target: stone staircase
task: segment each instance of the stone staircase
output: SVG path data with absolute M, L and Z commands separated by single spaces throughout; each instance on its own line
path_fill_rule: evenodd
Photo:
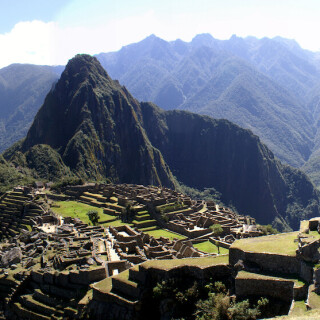
M 1 198 L 0 205 L 0 239 L 11 237 L 16 235 L 20 233 L 22 229 L 31 230 L 31 226 L 29 213 L 25 210 L 27 202 L 31 199 L 24 195 L 22 191 L 11 191 L 13 192 L 8 192 Z
M 97 301 L 103 302 L 104 306 L 107 306 L 107 310 L 110 315 L 110 319 L 129 319 L 134 318 L 134 314 L 139 308 L 140 303 L 139 300 L 141 293 L 139 284 L 140 282 L 139 275 L 139 265 L 137 265 L 132 268 L 124 271 L 114 276 L 105 279 L 96 284 L 93 285 L 93 299 Z
M 86 204 L 98 207 L 104 207 L 106 206 L 107 198 L 101 194 L 99 193 L 95 193 L 85 192 L 80 196 L 79 201 Z
M 135 227 L 144 232 L 158 229 L 157 222 L 156 220 L 152 219 L 152 218 L 148 212 L 148 211 L 143 210 L 136 212 L 135 218 L 132 222 L 134 226 Z
M 53 273 L 51 277 L 39 277 L 39 273 L 34 273 L 32 276 L 28 285 L 24 291 L 12 301 L 12 309 L 17 316 L 24 319 L 38 319 L 42 320 L 53 319 L 72 319 L 76 318 L 78 311 L 77 309 L 79 300 L 86 294 L 88 286 L 70 283 L 64 283 L 59 273 Z

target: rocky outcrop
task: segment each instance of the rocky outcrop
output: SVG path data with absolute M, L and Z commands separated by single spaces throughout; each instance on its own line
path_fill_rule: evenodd
M 22 258 L 22 253 L 20 248 L 19 247 L 15 247 L 3 253 L 1 257 L 1 266 L 5 268 L 13 264 L 16 264 L 20 262 Z

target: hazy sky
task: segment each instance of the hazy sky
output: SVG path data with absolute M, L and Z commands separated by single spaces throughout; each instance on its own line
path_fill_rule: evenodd
M 216 39 L 229 39 L 233 33 L 241 37 L 251 35 L 259 38 L 279 36 L 296 40 L 303 48 L 315 51 L 320 51 L 320 38 L 317 33 L 320 28 L 320 0 L 156 0 L 0 0 L 0 67 L 14 63 L 55 64 L 64 64 L 77 53 L 86 53 L 93 54 L 118 50 L 124 45 L 142 40 L 150 34 L 154 34 L 166 40 L 174 40 L 178 38 L 189 42 L 197 33 L 210 33 Z

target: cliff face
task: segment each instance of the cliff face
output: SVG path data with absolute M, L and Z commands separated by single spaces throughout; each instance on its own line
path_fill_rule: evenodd
M 173 175 L 185 185 L 200 189 L 207 187 L 213 187 L 222 194 L 222 201 L 237 208 L 240 213 L 252 215 L 261 223 L 272 223 L 281 228 L 289 226 L 297 229 L 300 218 L 319 215 L 319 196 L 309 179 L 302 172 L 283 165 L 275 159 L 271 151 L 252 133 L 226 120 L 218 120 L 183 111 L 164 111 L 151 103 L 140 103 L 132 97 L 128 91 L 110 78 L 96 59 L 86 55 L 74 57 L 68 64 L 56 86 L 47 96 L 44 104 L 38 113 L 24 141 L 13 149 L 6 152 L 5 157 L 12 160 L 19 150 L 24 156 L 28 167 L 37 165 L 36 157 L 30 157 L 30 150 L 35 150 L 46 159 L 50 154 L 54 155 L 51 166 L 63 173 L 66 165 L 72 173 L 86 179 L 111 178 L 116 182 L 152 184 L 174 187 L 175 180 Z M 42 172 L 47 172 L 42 165 L 50 160 L 41 161 Z M 43 147 L 36 147 L 44 144 L 49 146 Z M 49 147 L 54 149 L 51 153 Z M 62 161 L 62 166 L 57 165 Z
M 284 165 L 274 157 L 273 153 L 249 130 L 245 130 L 226 120 L 217 120 L 207 117 L 180 111 L 170 111 L 164 112 L 155 106 L 146 103 L 142 105 L 143 123 L 149 138 L 153 145 L 160 150 L 176 179 L 188 186 L 201 189 L 207 187 L 213 187 L 222 194 L 222 201 L 228 204 L 233 205 L 242 213 L 256 217 L 259 222 L 267 224 L 273 221 L 276 226 L 282 228 L 288 225 L 297 229 L 301 218 L 315 215 L 319 213 L 319 195 L 307 176 L 300 171 Z

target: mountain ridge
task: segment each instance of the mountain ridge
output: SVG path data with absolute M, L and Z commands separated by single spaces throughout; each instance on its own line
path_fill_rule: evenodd
M 54 170 L 70 170 L 71 174 L 87 179 L 111 178 L 114 182 L 153 184 L 171 187 L 178 187 L 178 182 L 190 187 L 201 188 L 212 187 L 223 194 L 222 198 L 225 203 L 233 205 L 242 213 L 251 215 L 264 223 L 272 223 L 281 229 L 296 228 L 301 218 L 319 214 L 319 194 L 314 188 L 311 182 L 302 172 L 283 165 L 276 159 L 271 151 L 250 131 L 242 128 L 226 120 L 219 120 L 184 111 L 165 111 L 151 103 L 140 103 L 118 82 L 111 79 L 95 57 L 84 55 L 78 55 L 70 60 L 55 87 L 49 92 L 32 125 L 25 139 L 4 153 L 6 160 L 14 162 L 15 155 L 20 155 L 21 161 L 30 167 L 30 151 L 43 155 L 44 159 L 40 164 L 44 176 L 49 173 L 54 176 Z M 52 172 L 45 170 L 45 162 L 52 163 Z M 37 169 L 35 162 L 32 169 Z M 293 194 L 298 196 L 289 198 Z

